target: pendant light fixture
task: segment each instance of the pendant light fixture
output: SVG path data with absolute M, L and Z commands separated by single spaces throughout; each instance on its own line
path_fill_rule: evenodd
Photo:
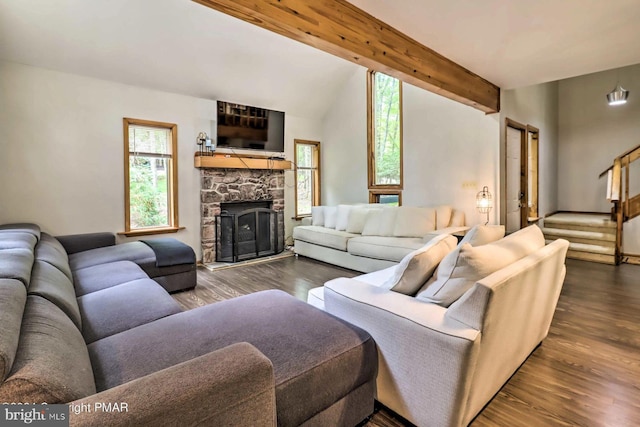
M 625 104 L 629 95 L 629 91 L 622 88 L 618 80 L 617 86 L 611 92 L 606 95 L 609 105 L 612 106 Z

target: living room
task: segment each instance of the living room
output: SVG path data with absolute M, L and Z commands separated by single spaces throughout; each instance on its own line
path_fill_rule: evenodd
M 201 171 L 193 166 L 199 132 L 213 133 L 218 99 L 285 112 L 285 158 L 293 161 L 294 139 L 320 141 L 322 157 L 321 204 L 331 206 L 369 202 L 367 167 L 367 68 L 320 51 L 188 1 L 164 1 L 161 7 L 147 3 L 103 2 L 90 5 L 8 1 L 0 7 L 3 40 L 0 50 L 0 123 L 3 133 L 0 179 L 0 224 L 33 222 L 52 235 L 124 231 L 123 117 L 178 124 L 178 232 L 169 235 L 195 249 L 197 259 L 202 260 L 201 213 Z M 505 224 L 505 139 L 507 118 L 540 129 L 538 217 L 561 211 L 608 212 L 612 204 L 606 200 L 606 180 L 597 177 L 618 155 L 638 145 L 639 126 L 637 121 L 640 59 L 631 56 L 626 37 L 618 39 L 618 50 L 627 53 L 598 64 L 573 60 L 578 70 L 563 76 L 554 68 L 538 75 L 535 84 L 523 83 L 515 65 L 509 83 L 501 82 L 500 111 L 491 115 L 404 82 L 403 87 L 403 206 L 451 206 L 465 213 L 467 226 L 484 223 L 488 218 L 476 208 L 476 195 L 485 185 L 494 196 L 488 223 Z M 296 214 L 294 172 L 284 171 L 284 236 L 291 245 Z M 625 223 L 622 254 L 632 261 L 640 254 L 640 230 L 637 219 Z M 618 82 L 631 93 L 627 105 L 608 107 L 605 96 Z M 637 7 L 620 2 L 618 15 L 637 15 Z M 555 57 L 552 39 L 534 55 Z M 624 276 L 637 271 L 629 264 L 621 266 Z M 119 244 L 141 239 L 118 235 Z M 582 18 L 597 23 L 597 17 L 585 12 Z M 600 34 L 589 39 L 595 49 Z M 567 45 L 561 47 L 564 54 L 575 46 Z M 579 270 L 582 264 L 569 264 Z

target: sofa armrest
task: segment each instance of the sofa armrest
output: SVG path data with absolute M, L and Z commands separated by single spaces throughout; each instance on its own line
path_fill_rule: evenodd
M 115 245 L 115 236 L 113 233 L 103 232 L 98 233 L 93 233 L 70 235 L 60 236 L 56 236 L 56 238 L 62 245 L 69 255 L 75 253 L 102 247 Z
M 301 219 L 301 223 L 300 225 L 304 226 L 308 226 L 312 225 L 312 217 L 304 217 Z
M 249 343 L 237 343 L 102 392 L 73 402 L 70 407 L 70 426 L 107 426 L 197 425 L 237 425 L 276 426 L 275 387 L 273 367 L 269 359 Z M 95 404 L 119 404 L 119 410 L 106 411 Z
M 445 317 L 446 308 L 352 279 L 341 278 L 326 283 L 324 291 L 325 310 L 367 331 L 375 339 L 379 352 L 379 368 L 377 380 L 377 400 L 416 425 L 461 425 L 465 411 L 464 404 L 477 361 L 481 338 L 480 332 L 456 320 Z

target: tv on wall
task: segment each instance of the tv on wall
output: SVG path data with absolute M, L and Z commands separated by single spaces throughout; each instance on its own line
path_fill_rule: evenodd
M 217 101 L 217 137 L 216 142 L 218 148 L 224 148 L 244 150 L 255 150 L 270 153 L 284 154 L 284 112 L 275 111 L 266 109 L 222 101 Z

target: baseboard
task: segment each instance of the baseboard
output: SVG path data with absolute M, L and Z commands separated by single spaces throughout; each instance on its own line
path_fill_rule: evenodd
M 640 265 L 640 255 L 634 254 L 623 254 L 622 257 L 622 263 L 626 263 L 636 265 Z

